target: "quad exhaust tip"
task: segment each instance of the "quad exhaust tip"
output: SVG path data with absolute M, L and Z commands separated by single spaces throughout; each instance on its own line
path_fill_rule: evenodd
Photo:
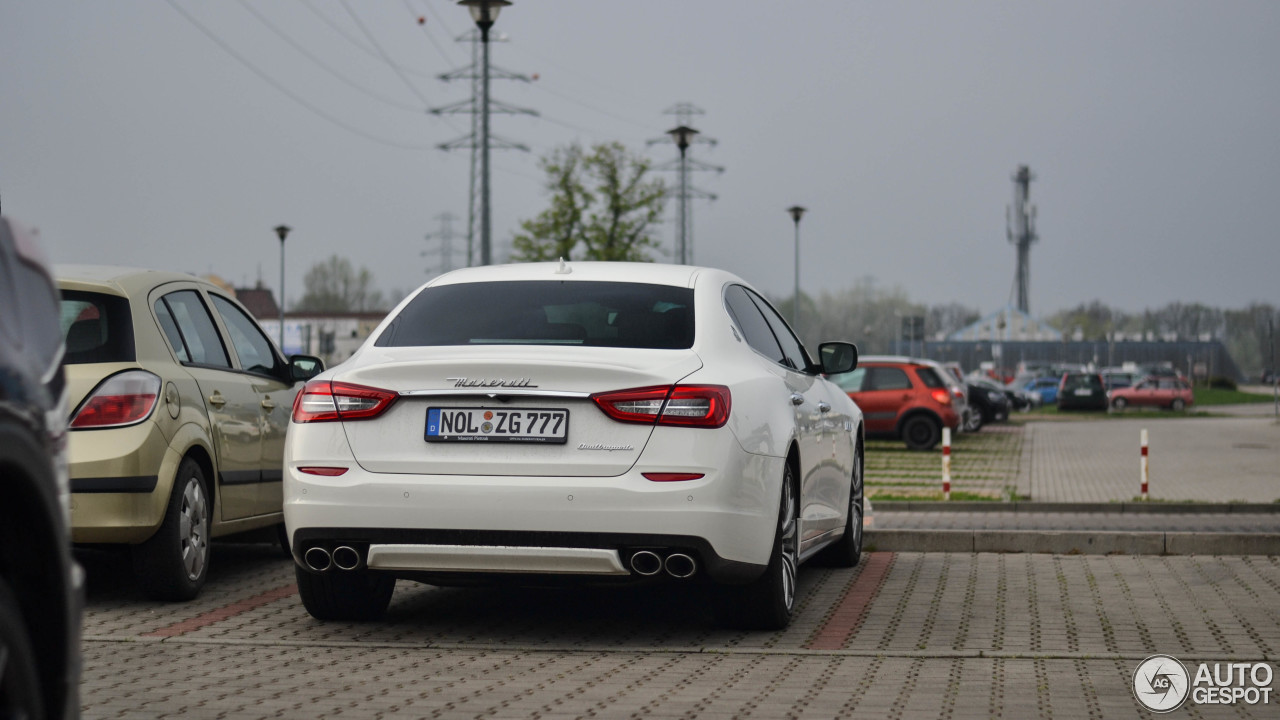
M 664 565 L 665 569 L 670 576 L 677 578 L 688 578 L 692 576 L 696 573 L 697 568 L 695 560 L 689 555 L 681 553 L 673 553 L 666 558 Z
M 333 565 L 339 569 L 347 571 L 354 570 L 359 567 L 361 560 L 359 552 L 353 548 L 348 546 L 339 546 L 333 551 L 332 556 Z
M 632 554 L 630 564 L 633 571 L 642 576 L 651 576 L 655 575 L 661 571 L 663 567 L 663 561 L 656 553 L 646 550 L 642 550 Z
M 332 559 L 329 552 L 325 549 L 321 547 L 312 547 L 305 552 L 304 556 L 304 560 L 308 568 L 316 572 L 324 572 L 330 569 L 333 565 Z

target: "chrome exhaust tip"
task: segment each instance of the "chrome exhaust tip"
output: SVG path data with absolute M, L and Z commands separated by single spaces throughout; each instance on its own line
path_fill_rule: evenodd
M 341 570 L 348 571 L 356 569 L 361 563 L 360 553 L 353 548 L 348 546 L 339 546 L 332 552 L 332 559 L 334 566 Z
M 663 565 L 663 561 L 656 553 L 646 550 L 642 550 L 632 554 L 630 561 L 631 568 L 636 573 L 643 576 L 653 576 L 662 570 Z
M 670 576 L 677 578 L 688 578 L 694 575 L 697 569 L 696 561 L 691 556 L 681 553 L 673 553 L 665 560 L 665 569 Z
M 332 567 L 332 560 L 330 554 L 326 549 L 317 546 L 311 548 L 306 551 L 303 557 L 308 568 L 316 572 L 324 572 L 328 570 Z

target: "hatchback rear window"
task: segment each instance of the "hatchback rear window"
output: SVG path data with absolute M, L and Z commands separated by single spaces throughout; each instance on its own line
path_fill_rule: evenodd
M 572 345 L 656 349 L 686 349 L 692 347 L 694 332 L 692 289 L 654 284 L 586 281 L 509 281 L 445 285 L 423 289 L 392 321 L 374 344 L 382 347 L 515 344 Z
M 64 363 L 69 364 L 131 362 L 136 359 L 131 314 L 128 300 L 118 296 L 79 291 L 63 291 L 60 306 L 61 331 L 66 345 Z
M 1063 381 L 1063 388 L 1067 391 L 1072 391 L 1078 389 L 1104 390 L 1104 386 L 1100 376 L 1093 374 L 1068 374 Z
M 946 383 L 938 374 L 934 369 L 926 367 L 917 367 L 916 374 L 925 386 L 932 389 L 946 387 Z

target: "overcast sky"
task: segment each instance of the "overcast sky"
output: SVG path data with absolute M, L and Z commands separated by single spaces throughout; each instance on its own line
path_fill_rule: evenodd
M 504 258 L 517 225 L 548 205 L 536 159 L 564 143 L 619 141 L 661 163 L 677 156 L 674 144 L 645 145 L 676 123 L 664 110 L 686 101 L 706 111 L 693 124 L 719 144 L 694 146 L 692 157 L 726 168 L 692 180 L 719 200 L 695 202 L 694 260 L 738 273 L 777 298 L 791 295 L 794 231 L 786 207 L 798 203 L 810 209 L 801 224 L 801 278 L 807 292 L 838 291 L 867 275 L 924 303 L 961 302 L 987 313 L 1010 302 L 1016 254 L 1004 235 L 1015 167 L 1030 165 L 1040 238 L 1031 253 L 1031 310 L 1040 315 L 1096 298 L 1129 311 L 1192 300 L 1225 307 L 1280 301 L 1280 6 L 1275 0 L 1000 2 L 657 0 L 515 0 L 494 26 L 509 40 L 491 46 L 494 65 L 539 77 L 532 83 L 494 81 L 493 98 L 540 111 L 541 118 L 494 116 L 493 133 L 529 145 L 533 152 L 493 152 L 494 253 Z M 427 280 L 439 257 L 420 257 L 443 212 L 457 216 L 456 234 L 466 229 L 468 154 L 434 149 L 469 130 L 464 116 L 442 119 L 423 110 L 469 97 L 467 82 L 441 83 L 435 75 L 470 63 L 470 47 L 453 39 L 472 27 L 468 13 L 450 0 L 218 0 L 4 0 L 0 5 L 0 191 L 4 213 L 38 230 L 55 261 L 138 265 L 220 275 L 237 284 L 279 285 L 279 243 L 271 228 L 288 223 L 287 291 L 295 300 L 307 267 L 335 253 L 371 269 L 382 289 L 408 290 Z M 660 228 L 666 249 L 673 247 L 674 222 Z

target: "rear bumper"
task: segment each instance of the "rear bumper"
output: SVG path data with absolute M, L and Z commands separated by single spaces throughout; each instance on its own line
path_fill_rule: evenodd
M 70 433 L 69 458 L 72 540 L 77 543 L 139 543 L 150 537 L 162 520 L 176 468 L 181 459 L 154 422 L 147 421 L 138 425 L 122 428 L 74 431 Z
M 658 427 L 650 446 L 663 447 L 663 458 L 680 459 L 676 462 L 658 461 L 645 452 L 628 472 L 612 477 L 451 475 L 371 473 L 359 466 L 344 448 L 335 451 L 330 430 L 292 425 L 285 451 L 284 517 L 298 561 L 312 543 L 508 546 L 519 548 L 592 548 L 618 551 L 623 566 L 636 548 L 693 552 L 713 578 L 729 582 L 756 576 L 768 563 L 775 533 L 784 459 L 746 453 L 727 430 L 699 431 Z M 704 473 L 701 479 L 678 482 L 652 482 L 641 475 L 645 471 Z M 342 476 L 328 477 L 301 473 L 298 466 L 340 464 L 349 469 Z

